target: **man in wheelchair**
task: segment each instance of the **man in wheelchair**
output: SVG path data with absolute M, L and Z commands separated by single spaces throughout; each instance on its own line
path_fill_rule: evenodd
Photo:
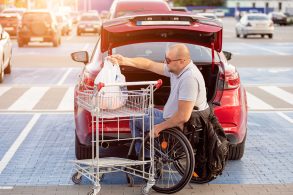
M 191 59 L 189 50 L 187 46 L 183 44 L 174 44 L 167 49 L 164 63 L 155 62 L 149 59 L 140 57 L 130 58 L 117 54 L 109 56 L 108 59 L 112 62 L 120 65 L 129 66 L 150 71 L 170 78 L 170 82 L 171 88 L 169 97 L 162 111 L 158 109 L 154 109 L 154 123 L 155 125 L 153 130 L 156 138 L 155 155 L 157 155 L 157 161 L 161 169 L 166 165 L 169 170 L 174 168 L 181 177 L 171 188 L 168 180 L 168 186 L 160 185 L 158 181 L 153 188 L 158 192 L 167 193 L 177 192 L 189 182 L 191 178 L 195 183 L 202 183 L 213 179 L 201 168 L 197 171 L 196 160 L 201 161 L 205 155 L 209 155 L 206 152 L 207 146 L 198 138 L 205 139 L 207 136 L 202 133 L 204 129 L 210 125 L 209 120 L 220 126 L 211 109 L 207 102 L 205 82 L 203 76 Z M 142 119 L 138 120 L 130 121 L 131 132 L 133 137 L 141 136 L 143 128 L 146 131 L 150 131 L 149 122 L 149 117 L 144 117 L 145 122 Z M 135 147 L 135 151 L 138 156 L 141 150 L 141 143 L 136 140 Z M 198 150 L 197 145 L 203 149 L 199 155 L 195 154 Z M 209 132 L 211 137 L 217 134 Z M 161 172 L 160 177 L 164 177 Z M 208 149 L 214 149 L 208 146 Z M 214 141 L 213 146 L 216 144 Z M 220 128 L 224 136 L 222 129 Z

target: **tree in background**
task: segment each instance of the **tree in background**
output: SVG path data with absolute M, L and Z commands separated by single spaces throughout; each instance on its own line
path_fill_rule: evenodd
M 225 0 L 173 0 L 174 5 L 177 6 L 224 6 L 225 4 Z

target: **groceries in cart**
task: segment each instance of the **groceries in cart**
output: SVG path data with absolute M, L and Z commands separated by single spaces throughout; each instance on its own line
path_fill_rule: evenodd
M 103 93 L 103 96 L 99 96 L 99 108 L 102 109 L 108 109 L 112 110 L 120 108 L 125 105 L 127 98 L 127 93 L 124 92 L 128 90 L 127 89 L 124 85 L 123 87 L 117 86 L 113 86 L 109 87 L 103 87 L 100 92 Z M 120 68 L 118 64 L 114 64 L 108 60 L 106 59 L 105 58 L 104 65 L 101 70 L 97 76 L 95 80 L 95 83 L 111 84 L 118 83 L 125 83 L 125 78 L 123 74 L 121 73 Z

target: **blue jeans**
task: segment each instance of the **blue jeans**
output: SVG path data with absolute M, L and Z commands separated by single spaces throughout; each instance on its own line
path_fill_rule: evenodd
M 150 124 L 149 119 L 150 121 L 150 116 L 148 115 L 146 116 L 144 116 L 144 128 L 143 127 L 143 121 L 140 117 L 140 119 L 135 118 L 132 120 L 130 120 L 130 126 L 132 137 L 137 137 L 142 136 L 142 130 L 144 129 L 144 133 L 150 131 Z M 158 109 L 154 109 L 154 125 L 164 122 L 163 113 L 162 111 Z M 138 155 L 140 151 L 141 145 L 141 141 L 136 139 L 135 146 L 136 155 Z

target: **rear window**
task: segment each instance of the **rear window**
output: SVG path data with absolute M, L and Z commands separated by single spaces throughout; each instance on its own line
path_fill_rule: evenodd
M 266 16 L 262 16 L 258 15 L 260 16 L 256 15 L 254 16 L 248 16 L 247 19 L 250 20 L 268 20 L 268 17 Z
M 112 53 L 115 54 L 120 54 L 127 57 L 143 57 L 159 62 L 164 62 L 165 58 L 165 55 L 167 48 L 176 43 L 170 42 L 150 42 L 146 43 L 140 43 L 128 45 L 121 46 L 116 48 L 113 48 Z M 212 60 L 211 49 L 209 48 L 197 45 L 190 44 L 186 44 L 190 51 L 191 57 L 193 61 L 193 62 L 206 63 L 210 63 Z M 218 56 L 219 55 L 215 55 L 215 62 L 219 62 L 220 60 Z M 105 52 L 103 57 L 107 57 L 107 52 Z
M 89 16 L 83 16 L 81 17 L 81 21 L 99 21 L 99 17 L 97 16 L 93 16 L 87 15 Z
M 115 17 L 119 17 L 131 15 L 141 12 L 148 12 L 153 10 L 149 9 L 151 10 L 143 9 L 139 9 L 135 10 L 125 10 L 116 12 Z
M 51 22 L 51 15 L 48 13 L 25 13 L 23 16 L 23 21 L 27 22 L 42 21 Z

